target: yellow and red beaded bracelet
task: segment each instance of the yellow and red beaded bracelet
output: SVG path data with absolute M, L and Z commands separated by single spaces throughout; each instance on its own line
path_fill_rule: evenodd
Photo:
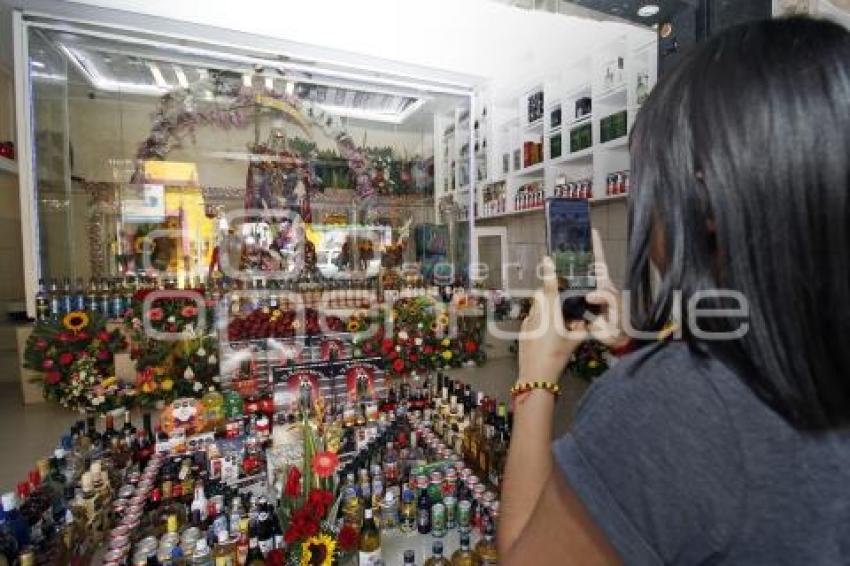
M 512 397 L 538 389 L 547 391 L 557 397 L 561 392 L 561 388 L 557 383 L 553 383 L 546 381 L 534 381 L 532 382 L 522 382 L 513 386 L 510 391 Z

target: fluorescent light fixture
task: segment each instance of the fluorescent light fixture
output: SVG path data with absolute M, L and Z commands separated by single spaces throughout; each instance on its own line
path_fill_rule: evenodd
M 99 90 L 113 92 L 121 92 L 133 94 L 150 95 L 159 96 L 170 90 L 168 87 L 125 82 L 108 79 L 99 74 L 95 66 L 89 63 L 84 56 L 60 43 L 58 46 L 73 64 L 82 74 L 88 78 L 89 82 Z
M 189 83 L 185 73 L 179 65 L 173 64 L 172 66 L 174 71 L 177 78 L 178 83 L 180 87 L 185 89 L 189 88 Z
M 31 62 L 30 60 L 30 65 L 35 68 L 40 69 L 45 68 L 46 64 L 40 61 L 32 60 Z
M 265 88 L 271 92 L 274 88 L 274 81 L 272 77 L 267 76 L 264 80 Z
M 252 85 L 252 76 L 247 73 L 243 73 L 242 78 L 243 86 L 246 87 L 250 88 Z
M 147 66 L 150 70 L 154 80 L 155 84 L 160 87 L 168 88 L 169 86 L 164 77 L 161 71 L 157 65 L 153 62 L 148 62 Z
M 367 110 L 343 106 L 337 106 L 329 104 L 312 103 L 313 107 L 323 110 L 329 114 L 351 118 L 394 124 L 401 124 L 420 108 L 426 101 L 422 99 L 418 99 L 411 104 L 401 113 L 384 113 L 374 110 Z
M 658 14 L 661 8 L 656 4 L 645 4 L 639 8 L 637 12 L 638 16 L 646 18 L 654 16 Z

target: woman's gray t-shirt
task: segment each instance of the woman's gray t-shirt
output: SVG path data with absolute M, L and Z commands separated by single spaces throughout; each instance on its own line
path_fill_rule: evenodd
M 626 357 L 594 383 L 582 401 L 572 431 L 553 444 L 554 455 L 565 478 L 626 564 L 702 564 L 835 566 L 850 564 L 850 430 L 814 434 L 797 430 L 765 404 L 727 367 L 714 359 L 692 353 L 685 344 L 675 342 L 645 348 Z

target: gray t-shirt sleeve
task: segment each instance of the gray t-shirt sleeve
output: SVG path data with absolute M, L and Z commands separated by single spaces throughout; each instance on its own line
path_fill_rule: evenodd
M 724 407 L 706 375 L 680 346 L 633 354 L 597 381 L 582 400 L 572 432 L 554 443 L 553 450 L 558 466 L 593 518 L 626 564 L 699 564 L 721 559 L 732 542 L 742 517 L 745 491 L 739 436 L 734 431 Z M 649 355 L 640 365 L 636 360 Z

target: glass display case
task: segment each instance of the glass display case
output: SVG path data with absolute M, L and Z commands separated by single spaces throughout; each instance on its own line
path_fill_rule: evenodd
M 32 239 L 24 244 L 35 271 L 27 285 L 30 315 L 33 310 L 37 278 L 68 292 L 79 286 L 123 286 L 152 276 L 180 288 L 225 278 L 243 286 L 299 278 L 306 256 L 322 278 L 375 280 L 389 271 L 422 274 L 450 273 L 454 284 L 464 271 L 446 263 L 469 260 L 469 226 L 453 226 L 469 219 L 456 213 L 444 213 L 435 198 L 434 130 L 440 116 L 470 109 L 471 91 L 444 89 L 426 81 L 372 72 L 359 74 L 327 64 L 310 63 L 288 56 L 259 53 L 83 25 L 76 27 L 36 19 L 24 23 L 28 78 L 31 95 Z M 473 137 L 469 120 L 455 135 L 467 145 Z

